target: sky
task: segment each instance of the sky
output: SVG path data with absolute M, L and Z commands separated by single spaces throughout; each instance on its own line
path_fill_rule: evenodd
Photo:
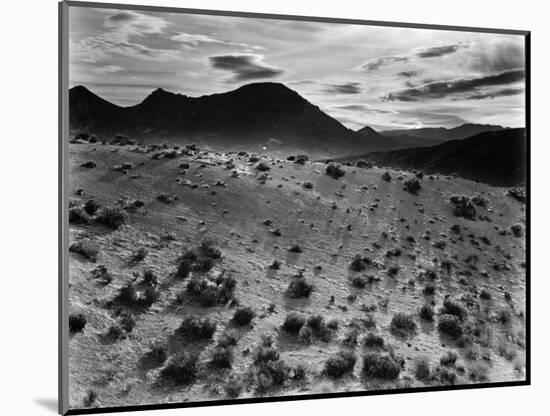
M 522 36 L 495 34 L 266 19 L 70 7 L 69 12 L 69 86 L 83 85 L 106 100 L 122 106 L 136 105 L 157 88 L 194 97 L 229 91 L 253 82 L 281 82 L 353 130 L 368 126 L 378 130 L 430 127 L 453 127 L 466 123 L 498 124 L 509 127 L 523 127 L 525 123 L 525 82 L 524 41 Z

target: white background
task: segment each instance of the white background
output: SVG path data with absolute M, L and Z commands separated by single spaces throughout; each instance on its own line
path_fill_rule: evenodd
M 57 390 L 57 57 L 57 5 L 55 0 L 10 0 L 2 4 L 0 64 L 1 77 L 0 92 L 1 121 L 0 126 L 1 229 L 0 274 L 0 384 L 0 415 L 51 415 L 55 413 Z M 408 415 L 493 415 L 549 414 L 546 408 L 550 391 L 549 345 L 550 275 L 544 266 L 548 241 L 548 157 L 550 153 L 548 126 L 550 114 L 548 80 L 550 64 L 548 43 L 550 39 L 548 13 L 544 1 L 465 0 L 447 1 L 409 0 L 363 1 L 341 0 L 324 3 L 312 0 L 274 0 L 261 2 L 249 0 L 163 0 L 159 1 L 135 0 L 140 4 L 347 18 L 532 30 L 532 387 L 522 387 L 323 400 L 148 412 L 134 414 L 200 416 L 204 415 L 251 416 L 260 413 L 267 415 L 333 414 L 348 413 L 381 415 L 402 413 Z

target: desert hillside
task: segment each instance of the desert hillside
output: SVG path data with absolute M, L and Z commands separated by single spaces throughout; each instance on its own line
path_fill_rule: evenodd
M 70 346 L 70 407 L 114 406 L 368 390 L 519 380 L 524 380 L 525 332 L 525 209 L 521 190 L 495 187 L 456 177 L 373 167 L 314 163 L 302 157 L 275 159 L 269 155 L 217 152 L 195 146 L 105 144 L 77 140 L 70 144 L 70 293 L 71 333 Z

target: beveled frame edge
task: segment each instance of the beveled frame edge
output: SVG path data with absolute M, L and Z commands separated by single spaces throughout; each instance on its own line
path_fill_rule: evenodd
M 475 27 L 409 23 L 321 17 L 229 11 L 139 5 L 119 3 L 86 2 L 66 0 L 58 2 L 59 12 L 58 74 L 59 132 L 59 157 L 58 161 L 59 193 L 58 266 L 59 270 L 58 287 L 58 305 L 59 311 L 58 334 L 58 412 L 62 415 L 90 414 L 216 406 L 336 398 L 463 390 L 503 387 L 530 386 L 531 383 L 531 184 L 531 31 Z M 69 335 L 68 322 L 68 215 L 68 141 L 63 139 L 69 134 L 68 101 L 69 82 L 68 75 L 69 64 L 68 29 L 70 7 L 98 8 L 158 12 L 253 18 L 345 24 L 350 24 L 435 30 L 460 31 L 523 36 L 525 43 L 525 115 L 527 171 L 526 182 L 526 293 L 525 317 L 526 321 L 525 372 L 525 379 L 520 381 L 483 383 L 451 386 L 437 386 L 395 389 L 387 390 L 328 393 L 221 400 L 107 407 L 86 409 L 69 409 L 68 350 Z
M 69 72 L 68 67 L 68 40 L 69 6 L 66 2 L 58 2 L 58 9 L 58 129 L 59 133 L 58 152 L 58 250 L 58 314 L 59 318 L 58 331 L 58 413 L 65 414 L 69 409 L 69 401 L 68 392 L 69 388 L 68 357 L 69 332 L 68 321 L 68 301 L 69 275 L 68 270 L 69 266 L 68 259 L 68 217 L 67 213 L 68 205 L 68 141 L 63 139 L 69 134 L 68 103 Z

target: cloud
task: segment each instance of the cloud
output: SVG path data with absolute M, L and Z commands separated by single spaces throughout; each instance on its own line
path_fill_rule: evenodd
M 124 33 L 140 35 L 144 34 L 161 33 L 170 23 L 163 18 L 136 12 L 132 11 L 123 11 L 107 16 L 104 21 L 104 27 L 117 30 Z
M 346 82 L 348 83 L 336 84 L 327 84 L 327 88 L 323 91 L 330 94 L 358 94 L 362 92 L 362 88 L 361 83 L 357 82 Z
M 108 66 L 104 66 L 92 69 L 93 72 L 100 74 L 106 74 L 120 72 L 125 70 L 123 67 L 115 65 L 106 65 Z
M 347 105 L 334 107 L 336 109 L 344 110 L 348 111 L 364 113 L 385 114 L 397 114 L 397 111 L 377 109 L 376 108 L 372 108 L 366 105 L 360 104 L 349 104 L 351 105 Z
M 235 76 L 229 81 L 236 82 L 267 78 L 274 78 L 282 75 L 286 71 L 267 64 L 263 62 L 263 56 L 254 54 L 241 54 L 239 55 L 229 55 L 213 56 L 209 57 L 209 62 L 213 68 L 231 72 Z
M 406 78 L 409 78 L 417 76 L 419 73 L 419 71 L 414 71 L 410 70 L 412 71 L 404 71 L 397 73 L 398 76 Z
M 415 56 L 422 59 L 439 57 L 455 53 L 461 49 L 470 47 L 469 45 L 464 43 L 457 43 L 455 44 L 423 48 L 416 52 Z
M 519 42 L 503 41 L 489 47 L 479 48 L 473 51 L 468 58 L 468 66 L 474 71 L 487 73 L 500 72 L 512 69 L 523 69 L 525 66 L 525 52 L 523 43 Z
M 414 59 L 423 59 L 440 57 L 458 52 L 461 49 L 469 47 L 469 44 L 463 43 L 457 43 L 448 45 L 429 47 L 419 48 L 415 49 L 412 53 L 406 54 L 387 56 L 380 57 L 366 62 L 362 65 L 362 68 L 368 71 L 373 71 L 378 70 L 381 66 L 385 66 L 397 63 L 407 63 Z
M 432 98 L 441 98 L 452 95 L 477 92 L 480 88 L 487 87 L 510 84 L 523 81 L 526 73 L 522 70 L 511 70 L 496 74 L 474 78 L 466 79 L 458 79 L 446 81 L 437 81 L 420 86 L 399 91 L 386 95 L 383 99 L 386 101 L 401 101 L 405 102 L 416 101 L 420 99 Z
M 499 97 L 510 96 L 516 95 L 523 94 L 525 90 L 524 88 L 505 88 L 492 92 L 474 94 L 465 98 L 472 99 L 476 100 Z
M 377 70 L 382 66 L 389 65 L 395 63 L 404 63 L 409 61 L 409 57 L 402 55 L 397 55 L 395 56 L 390 56 L 380 57 L 373 60 L 367 62 L 362 65 L 363 69 L 369 71 L 373 71 Z
M 189 47 L 196 47 L 202 44 L 213 44 L 231 46 L 235 46 L 249 49 L 258 50 L 264 49 L 263 47 L 249 44 L 229 41 L 218 39 L 208 35 L 198 34 L 194 34 L 182 32 L 169 38 L 173 41 L 177 41 Z

